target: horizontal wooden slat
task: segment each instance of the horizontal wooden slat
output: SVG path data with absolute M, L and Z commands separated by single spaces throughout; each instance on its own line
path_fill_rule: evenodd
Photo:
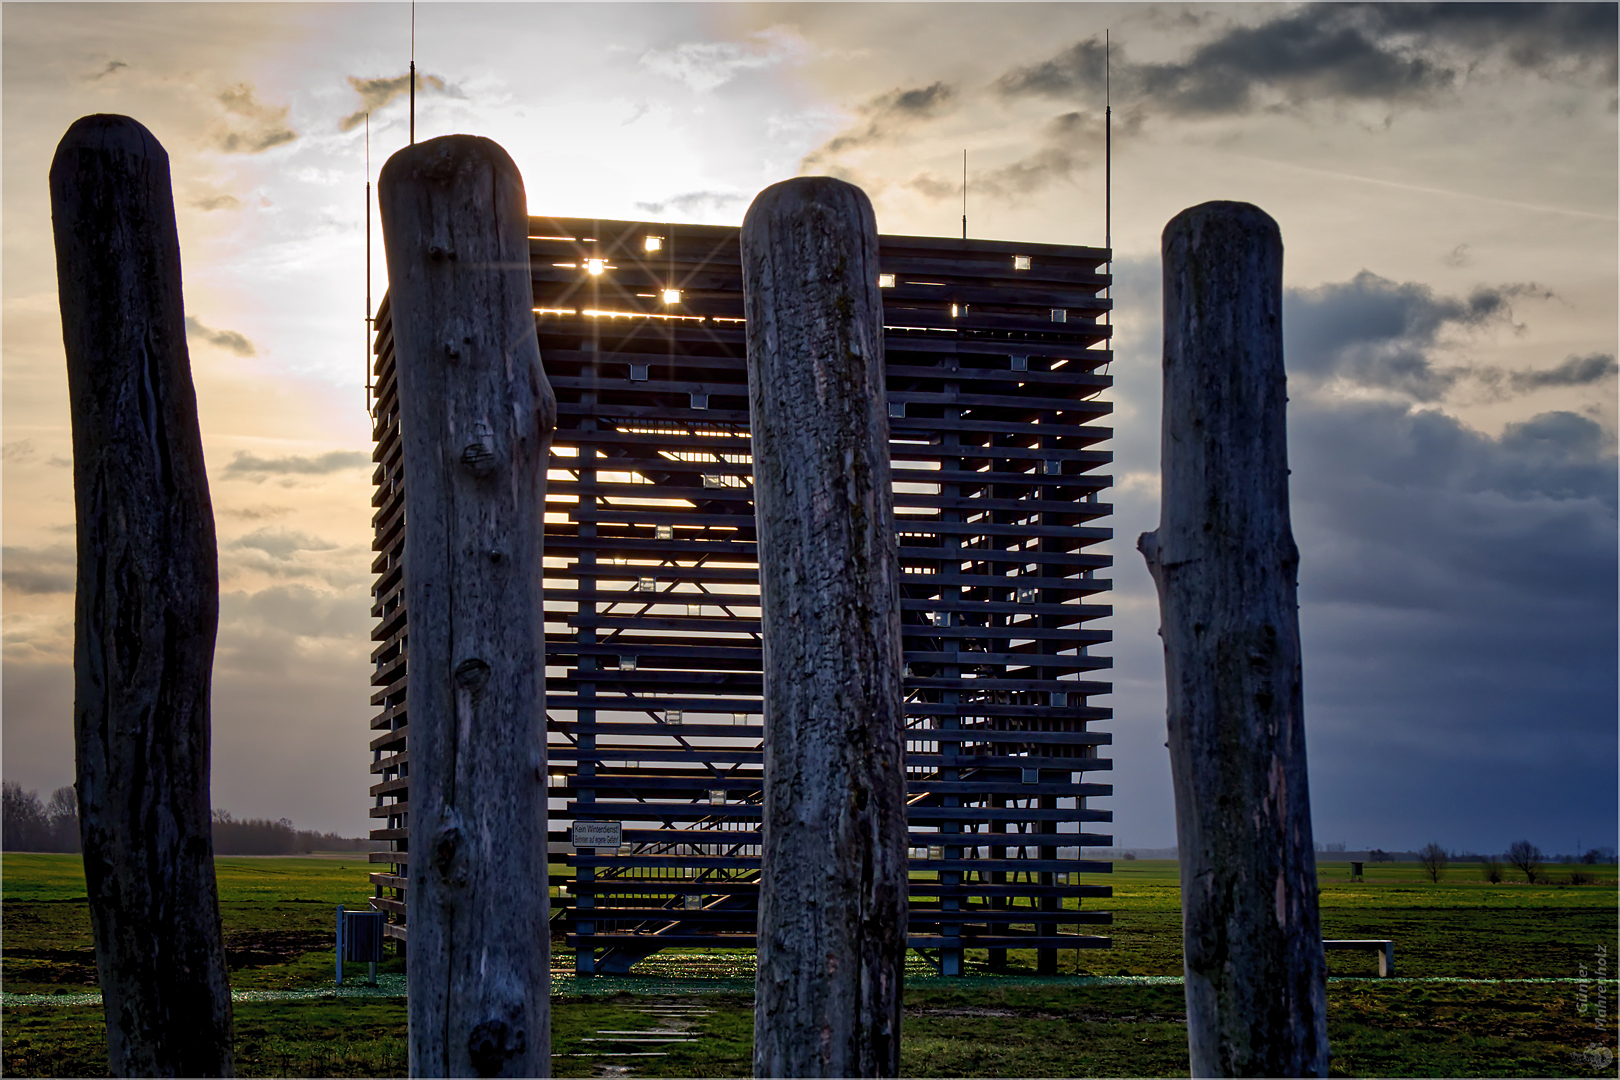
M 736 228 L 532 217 L 531 276 L 537 303 L 569 313 L 536 312 L 544 364 L 560 403 L 546 522 L 547 723 L 553 785 L 553 857 L 615 878 L 593 882 L 556 878 L 574 890 L 560 914 L 589 924 L 589 897 L 680 896 L 691 889 L 718 899 L 702 912 L 637 902 L 634 910 L 595 913 L 597 924 L 669 929 L 669 934 L 586 935 L 581 947 L 647 949 L 696 940 L 750 947 L 758 832 L 760 773 L 759 629 L 740 258 Z M 1094 318 L 1112 307 L 1101 248 L 888 235 L 879 240 L 884 305 L 891 423 L 905 627 L 909 812 L 913 846 L 1042 852 L 1112 842 L 1100 834 L 1038 831 L 1112 819 L 1109 810 L 1052 803 L 1111 794 L 1111 785 L 1072 780 L 1112 768 L 1097 752 L 1111 737 L 1087 726 L 1112 714 L 1087 702 L 1110 684 L 1069 678 L 1110 664 L 1080 650 L 1112 639 L 1086 624 L 1112 613 L 1106 604 L 1062 603 L 1109 590 L 1110 555 L 1093 549 L 1113 534 L 1088 523 L 1110 515 L 1106 420 L 1110 329 Z M 1055 933 L 1057 925 L 1107 921 L 1107 912 L 1038 912 L 1023 904 L 1108 895 L 1108 887 L 1054 882 L 1053 874 L 1109 868 L 1092 860 L 913 860 L 914 947 L 1088 948 L 1107 939 Z M 391 320 L 386 296 L 376 326 L 374 637 L 373 797 L 392 804 L 370 810 L 379 820 L 409 813 L 407 690 L 403 547 L 404 496 Z M 751 851 L 756 858 L 559 856 L 569 816 L 625 820 L 630 843 Z M 371 875 L 390 915 L 389 934 L 404 938 L 405 875 Z M 371 852 L 373 863 L 404 865 L 405 852 Z M 406 829 L 377 829 L 372 835 L 404 845 Z M 636 671 L 597 670 L 629 654 Z M 629 313 L 624 318 L 574 315 L 585 308 Z M 629 591 L 643 576 L 655 579 L 657 592 Z M 580 761 L 598 761 L 599 776 L 578 775 Z M 664 305 L 663 287 L 681 288 L 680 303 Z M 602 276 L 586 273 L 589 258 L 606 260 Z M 660 252 L 646 252 L 645 236 L 664 237 Z M 727 791 L 726 805 L 708 804 L 711 789 Z

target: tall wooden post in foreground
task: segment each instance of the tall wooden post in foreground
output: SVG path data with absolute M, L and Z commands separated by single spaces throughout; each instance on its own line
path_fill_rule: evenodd
M 549 1076 L 550 1065 L 544 635 L 541 592 L 545 473 L 557 406 L 540 361 L 532 307 L 526 201 L 519 170 L 501 147 L 487 139 L 457 134 L 428 141 L 395 153 L 380 173 L 379 190 L 398 368 L 405 481 L 409 499 L 404 573 L 411 621 L 408 698 L 411 761 L 409 1029 L 411 1074 L 421 1076 Z
M 763 1077 L 898 1076 L 907 905 L 898 559 L 894 536 L 876 228 L 870 201 L 857 187 L 829 178 L 798 178 L 765 189 L 749 208 L 741 233 L 763 634 L 764 696 L 763 849 L 759 908 L 754 1074 Z
M 57 148 L 50 175 L 60 303 L 72 412 L 78 562 L 75 611 L 75 726 L 77 790 L 86 882 L 106 1021 L 110 1070 L 120 1076 L 207 1076 L 232 1074 L 231 1011 L 213 860 L 210 789 L 210 684 L 218 616 L 217 549 L 184 326 L 180 261 L 167 154 L 147 129 L 127 116 L 93 115 L 74 122 Z
M 1163 233 L 1164 363 L 1161 524 L 1138 541 L 1158 588 L 1166 667 L 1169 739 L 1180 852 L 1190 1064 L 1194 1076 L 1322 1076 L 1328 1072 L 1325 979 L 1306 768 L 1296 590 L 1298 555 L 1290 527 L 1281 316 L 1282 246 L 1277 223 L 1252 204 L 1213 201 L 1182 212 Z

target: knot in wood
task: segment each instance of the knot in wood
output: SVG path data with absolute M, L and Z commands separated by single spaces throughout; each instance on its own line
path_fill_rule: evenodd
M 470 474 L 481 479 L 486 477 L 495 471 L 496 457 L 492 449 L 483 441 L 467 444 L 462 453 L 460 459 L 463 466 Z
M 435 262 L 445 260 L 455 261 L 458 255 L 454 249 L 446 248 L 437 245 L 433 245 L 428 248 L 428 257 Z
M 447 342 L 444 347 L 444 351 L 447 358 L 452 362 L 458 361 L 461 355 L 459 348 L 453 343 Z
M 489 681 L 491 670 L 489 665 L 481 659 L 475 657 L 463 660 L 455 669 L 454 676 L 457 686 L 470 691 L 476 694 L 482 690 Z
M 458 857 L 461 851 L 463 840 L 463 833 L 455 819 L 444 822 L 433 836 L 431 858 L 434 866 L 445 879 L 452 884 L 463 884 L 462 877 L 458 870 Z
M 490 1018 L 477 1025 L 470 1034 L 468 1040 L 468 1053 L 470 1062 L 480 1077 L 498 1076 L 508 1059 L 526 1052 L 526 1034 L 521 1028 L 514 1030 L 506 1021 L 498 1018 Z

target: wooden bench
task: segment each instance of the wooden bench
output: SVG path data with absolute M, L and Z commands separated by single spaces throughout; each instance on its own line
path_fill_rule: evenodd
M 1393 971 L 1393 941 L 1380 939 L 1352 939 L 1348 940 L 1323 940 L 1324 950 L 1374 951 L 1378 953 L 1379 977 L 1389 977 Z

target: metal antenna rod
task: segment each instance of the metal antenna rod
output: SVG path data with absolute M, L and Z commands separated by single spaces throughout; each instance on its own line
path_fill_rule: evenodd
M 372 314 L 372 242 L 371 209 L 372 197 L 370 175 L 369 142 L 369 111 L 365 118 L 365 157 L 366 171 L 365 240 L 366 334 L 365 382 L 367 411 L 369 416 L 372 404 L 371 357 L 373 321 Z
M 1111 300 L 1111 270 L 1112 254 L 1111 231 L 1111 30 L 1105 30 L 1105 247 L 1108 252 L 1107 266 L 1110 277 L 1108 293 Z M 1111 325 L 1111 312 L 1105 309 L 1104 316 L 1105 326 Z
M 963 199 L 962 228 L 962 239 L 967 240 L 967 149 L 964 147 L 963 158 L 963 183 L 962 187 Z
M 415 94 L 416 72 L 414 61 L 415 2 L 413 0 L 411 7 L 410 48 L 409 79 L 409 141 L 412 146 L 415 142 Z

